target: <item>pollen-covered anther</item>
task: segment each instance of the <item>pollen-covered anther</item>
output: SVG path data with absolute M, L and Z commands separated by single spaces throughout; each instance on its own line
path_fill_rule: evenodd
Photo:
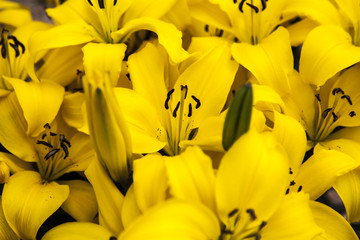
M 35 143 L 39 144 L 49 147 L 49 148 L 53 148 L 53 146 L 49 143 L 45 141 L 41 141 L 39 140 Z
M 321 102 L 321 100 L 319 94 L 315 94 L 316 99 L 320 102 Z
M 255 11 L 255 13 L 258 13 L 259 12 L 259 8 L 254 5 L 247 2 L 246 1 L 246 5 L 247 5 Z
M 191 117 L 192 115 L 192 106 L 190 102 L 189 104 L 189 108 L 188 115 L 186 116 Z
M 349 114 L 350 117 L 352 117 L 356 116 L 356 113 L 353 111 L 352 110 Z
M 104 9 L 105 8 L 104 3 L 104 1 L 102 0 L 98 0 L 99 7 L 102 9 Z
M 254 209 L 247 209 L 246 211 L 249 215 L 252 221 L 256 220 L 257 217 L 256 216 Z
M 185 99 L 186 99 L 188 91 L 188 86 L 186 85 L 181 85 L 180 88 L 181 86 L 181 91 L 185 90 L 184 100 Z
M 201 104 L 200 100 L 193 95 L 191 96 L 194 101 L 196 102 L 196 104 L 195 108 L 198 109 L 201 105 Z
M 58 148 L 54 149 L 50 151 L 45 155 L 44 159 L 47 160 L 51 157 L 55 155 L 56 153 L 60 151 L 60 150 L 61 149 Z
M 267 6 L 266 2 L 268 1 L 266 0 L 261 0 L 262 7 L 262 11 L 264 11 L 265 10 Z
M 113 236 L 112 236 L 108 239 L 111 240 L 117 240 L 117 238 Z
M 216 34 L 218 37 L 222 37 L 224 32 L 224 30 L 222 29 L 217 29 L 218 33 Z
M 90 1 L 92 0 L 87 0 L 90 5 L 93 6 L 92 2 Z
M 332 91 L 332 95 L 334 95 L 338 93 L 344 94 L 344 91 L 340 88 L 334 88 Z
M 239 5 L 239 8 L 240 12 L 244 13 L 243 12 L 243 6 L 246 1 L 247 0 L 242 0 Z
M 209 32 L 209 25 L 207 23 L 204 28 L 205 32 Z
M 300 185 L 297 191 L 298 192 L 300 192 L 302 189 L 302 185 Z
M 294 180 L 293 179 L 290 183 L 290 186 L 292 186 L 296 184 Z
M 238 213 L 239 209 L 236 208 L 234 209 L 228 213 L 228 217 L 230 218 L 234 216 Z
M 113 2 L 113 6 L 115 6 L 117 2 L 117 0 L 114 0 Z
M 340 99 L 344 99 L 345 98 L 351 106 L 352 104 L 352 103 L 351 99 L 349 95 L 344 95 L 340 97 L 342 98 Z
M 334 122 L 338 120 L 338 116 L 333 112 L 332 111 L 333 121 Z
M 322 117 L 325 118 L 326 118 L 328 114 L 332 109 L 333 108 L 329 108 L 323 111 L 325 112 L 322 113 Z
M 168 104 L 171 96 L 175 90 L 176 89 L 172 89 L 167 93 L 167 97 L 165 101 L 165 109 L 169 109 L 169 105 Z
M 173 117 L 176 118 L 178 109 L 179 109 L 180 105 L 180 101 L 179 101 L 176 106 L 173 112 Z

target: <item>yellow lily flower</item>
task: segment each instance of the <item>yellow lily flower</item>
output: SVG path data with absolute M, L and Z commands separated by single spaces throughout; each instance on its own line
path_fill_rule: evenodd
M 62 102 L 64 90 L 61 86 L 51 82 L 26 82 L 19 79 L 5 78 L 14 90 L 6 97 L 0 99 L 1 113 L 0 141 L 11 153 L 1 153 L 1 161 L 8 165 L 12 174 L 4 187 L 2 195 L 2 204 L 6 220 L 17 236 L 23 239 L 34 239 L 39 228 L 47 218 L 61 206 L 79 221 L 90 221 L 95 217 L 97 209 L 93 191 L 88 182 L 78 180 L 72 181 L 57 181 L 61 176 L 72 171 L 84 171 L 94 155 L 88 136 L 68 127 L 56 116 Z M 82 202 L 81 206 L 77 202 Z
M 219 116 L 226 100 L 238 65 L 230 59 L 230 50 L 224 47 L 214 48 L 196 61 L 192 60 L 186 61 L 181 65 L 174 68 L 169 66 L 169 60 L 160 53 L 155 46 L 149 43 L 139 52 L 130 56 L 128 63 L 130 76 L 134 90 L 116 88 L 115 92 L 119 105 L 124 112 L 124 116 L 128 123 L 132 137 L 133 153 L 146 153 L 160 151 L 163 147 L 166 154 L 175 155 L 181 153 L 181 141 L 190 140 L 196 138 L 195 134 L 202 121 L 208 117 Z M 132 105 L 126 104 L 130 102 L 134 103 Z

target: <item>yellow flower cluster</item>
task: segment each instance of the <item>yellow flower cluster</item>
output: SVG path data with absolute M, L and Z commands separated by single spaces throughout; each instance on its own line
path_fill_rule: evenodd
M 0 239 L 9 240 L 137 240 L 141 239 L 184 240 L 304 240 L 318 239 L 345 240 L 359 239 L 353 227 L 360 218 L 360 0 L 72 0 L 43 2 L 48 22 L 36 21 L 28 8 L 10 0 L 0 0 Z M 323 200 L 332 193 L 345 209 L 343 215 L 334 210 L 332 202 Z

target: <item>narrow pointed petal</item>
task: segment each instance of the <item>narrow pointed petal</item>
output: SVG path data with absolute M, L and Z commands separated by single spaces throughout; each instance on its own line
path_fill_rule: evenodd
M 359 166 L 359 163 L 354 159 L 348 155 L 338 151 L 334 150 L 319 149 L 321 150 L 314 151 L 314 155 L 307 160 L 301 167 L 298 174 L 295 179 L 296 184 L 301 185 L 304 192 L 309 193 L 310 199 L 315 200 L 332 187 L 338 178 L 340 176 L 352 170 Z
M 62 204 L 67 198 L 69 194 L 69 190 L 68 186 L 60 185 L 55 182 L 48 183 L 43 181 L 38 173 L 33 171 L 21 171 L 11 176 L 9 181 L 4 188 L 2 197 L 2 204 L 5 216 L 9 224 L 16 233 L 19 236 L 24 239 L 35 239 L 38 230 L 48 217 L 50 217 Z
M 166 239 L 189 240 L 199 240 L 218 239 L 220 233 L 219 222 L 215 215 L 206 207 L 200 204 L 186 202 L 178 200 L 170 200 L 160 204 L 146 212 L 143 216 L 139 218 L 131 225 L 119 236 L 119 240 L 133 240 L 144 239 L 153 240 L 161 238 Z
M 337 212 L 331 208 L 319 202 L 314 201 L 310 201 L 310 206 L 317 225 L 318 225 L 325 231 L 322 235 L 325 239 L 334 240 L 341 240 L 345 239 L 350 240 L 354 240 L 359 239 L 350 224 Z
M 301 192 L 299 193 L 291 193 L 286 195 L 282 203 L 274 214 L 269 220 L 261 232 L 261 239 L 268 240 L 291 240 L 314 239 L 314 237 L 321 234 L 322 230 L 316 223 L 313 217 L 309 203 L 309 196 Z
M 183 153 L 178 156 L 167 159 L 165 163 L 167 172 L 169 178 L 170 192 L 175 198 L 199 202 L 203 204 L 213 211 L 216 211 L 214 190 L 215 182 L 215 175 L 212 166 L 212 162 L 210 158 L 202 152 L 200 148 L 196 147 L 188 147 Z
M 335 184 L 334 183 L 334 188 L 339 195 L 344 204 L 346 210 L 347 220 L 351 223 L 355 222 L 359 222 L 360 218 L 360 169 L 356 169 L 338 178 Z
M 140 30 L 148 30 L 153 32 L 157 34 L 159 43 L 164 46 L 169 55 L 172 62 L 178 63 L 184 60 L 189 54 L 182 48 L 182 34 L 174 25 L 155 19 L 149 18 L 143 17 L 145 18 L 134 19 L 126 23 L 121 29 L 117 31 L 112 33 L 111 35 L 115 42 L 125 42 L 130 36 L 133 33 Z
M 168 184 L 168 180 L 166 174 L 165 164 L 164 162 L 165 160 L 163 156 L 155 154 L 150 154 L 134 161 L 133 183 L 134 187 L 134 192 L 137 204 L 140 210 L 144 212 L 155 205 L 162 202 L 166 199 Z
M 38 157 L 37 153 L 33 144 L 29 139 L 26 133 L 27 124 L 18 101 L 14 92 L 13 92 L 8 96 L 0 99 L 0 109 L 1 107 L 0 116 L 1 119 L 0 124 L 0 141 L 8 151 L 12 153 L 20 159 L 29 162 L 33 162 L 37 161 Z
M 42 240 L 65 240 L 69 239 L 84 240 L 107 240 L 111 239 L 112 235 L 106 228 L 99 225 L 93 223 L 77 222 L 71 222 L 69 223 L 62 224 L 52 229 L 45 234 Z
M 281 95 L 289 93 L 290 89 L 288 74 L 293 70 L 293 59 L 288 31 L 284 28 L 280 27 L 274 32 L 260 43 L 254 46 L 247 43 L 237 43 L 232 45 L 232 54 L 235 60 L 251 72 L 255 77 L 259 83 L 273 87 Z
M 16 79 L 8 79 L 8 81 L 13 87 L 17 97 L 20 105 L 24 113 L 24 116 L 27 122 L 27 127 L 26 134 L 35 137 L 39 135 L 43 130 L 43 126 L 47 123 L 51 123 L 55 117 L 58 112 L 63 99 L 64 93 L 64 88 L 57 84 L 53 82 L 43 82 L 39 83 L 33 82 L 27 82 Z
M 253 209 L 257 216 L 261 216 L 261 220 L 266 221 L 275 211 L 281 202 L 288 184 L 288 172 L 289 168 L 288 161 L 285 150 L 281 147 L 271 135 L 265 134 L 260 134 L 254 131 L 250 130 L 236 141 L 223 158 L 221 162 L 217 173 L 215 187 L 216 200 L 220 219 L 226 223 L 228 219 L 228 214 L 237 208 L 240 213 L 246 214 L 246 209 Z M 268 199 L 272 199 L 270 206 L 268 203 Z
M 84 67 L 87 78 L 95 79 L 99 77 L 99 74 L 109 73 L 110 81 L 112 86 L 116 86 L 119 78 L 123 59 L 125 55 L 126 48 L 126 44 L 116 44 L 94 43 L 90 43 L 82 48 L 84 55 Z
M 80 180 L 69 180 L 67 181 L 59 181 L 60 184 L 64 185 L 68 185 L 70 189 L 70 193 L 68 198 L 62 205 L 62 209 L 71 215 L 76 221 L 85 222 L 92 222 L 96 215 L 98 210 L 97 205 L 96 199 L 93 188 L 88 182 Z
M 107 229 L 114 235 L 118 235 L 123 229 L 121 218 L 121 210 L 124 197 L 114 184 L 104 168 L 97 160 L 94 160 L 89 166 L 85 173 L 86 176 L 90 182 L 94 189 L 98 205 L 99 213 L 99 223 Z
M 353 45 L 351 36 L 348 33 L 338 26 L 329 25 L 327 26 L 320 26 L 311 31 L 306 39 L 302 48 L 300 63 L 300 73 L 304 81 L 321 87 L 328 79 L 332 77 L 338 72 L 360 61 L 360 48 Z M 342 62 L 338 60 L 342 58 Z

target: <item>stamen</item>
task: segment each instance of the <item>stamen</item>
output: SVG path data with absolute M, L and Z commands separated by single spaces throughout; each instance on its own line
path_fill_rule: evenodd
M 319 102 L 321 102 L 319 94 L 315 94 L 315 96 Z
M 114 7 L 116 5 L 117 1 L 118 0 L 114 0 L 113 5 Z
M 90 5 L 93 6 L 92 2 L 90 1 L 92 0 L 87 0 Z
M 51 157 L 55 155 L 55 154 L 61 149 L 58 148 L 54 149 L 49 152 L 45 155 L 44 159 L 47 160 Z
M 20 46 L 22 50 L 22 54 L 24 54 L 25 50 L 25 46 L 14 36 L 9 36 L 9 39 L 11 39 L 15 42 L 14 43 L 18 49 L 18 46 Z
M 326 118 L 326 117 L 328 114 L 332 109 L 333 108 L 329 108 L 323 111 L 325 112 L 322 113 L 322 117 L 325 118 Z
M 56 136 L 58 134 L 51 132 L 50 131 L 50 136 Z
M 256 220 L 257 217 L 256 217 L 254 209 L 248 209 L 245 211 L 249 214 L 252 221 Z
M 207 23 L 204 28 L 205 32 L 209 32 L 209 25 Z
M 49 123 L 47 123 L 42 127 L 49 129 L 51 129 L 51 127 Z
M 41 138 L 42 139 L 44 139 L 47 135 L 48 134 L 44 133 Z
M 109 240 L 117 240 L 117 238 L 113 236 L 111 236 Z
M 169 109 L 169 107 L 168 103 L 170 99 L 170 97 L 174 91 L 174 89 L 170 90 L 167 94 L 167 97 L 165 101 L 165 109 Z
M 289 168 L 289 174 L 293 174 L 293 172 L 291 168 Z
M 263 229 L 267 224 L 268 223 L 264 221 L 263 220 L 259 226 L 259 230 Z
M 61 147 L 63 150 L 65 154 L 64 159 L 65 159 L 69 156 L 69 152 L 67 146 L 63 143 L 59 144 L 61 145 Z
M 352 110 L 349 114 L 350 117 L 352 117 L 356 116 L 356 113 L 353 111 Z
M 192 116 L 192 106 L 190 102 L 189 105 L 189 111 L 187 116 L 190 117 Z
M 67 147 L 71 147 L 71 145 L 69 141 L 67 140 L 63 134 L 60 134 L 59 137 L 60 142 L 63 143 L 65 143 L 69 146 Z
M 179 101 L 176 106 L 173 112 L 173 117 L 176 118 L 176 113 L 179 108 L 180 105 L 180 101 Z
M 333 121 L 334 122 L 338 120 L 338 116 L 333 112 L 332 111 Z
M 302 185 L 300 185 L 297 191 L 298 192 L 300 192 L 302 189 Z
M 340 92 L 342 93 L 340 94 L 344 94 L 344 91 L 340 88 L 334 88 L 332 92 L 333 96 L 334 95 Z
M 41 141 L 39 140 L 35 143 L 44 145 L 50 148 L 53 148 L 53 146 L 49 143 L 45 141 Z M 45 135 L 46 137 L 46 134 Z
M 186 85 L 182 85 L 180 86 L 181 88 L 181 92 L 184 88 L 185 90 L 185 94 L 184 99 L 186 99 L 188 90 L 188 86 Z
M 196 103 L 196 104 L 195 108 L 198 109 L 201 105 L 200 100 L 193 95 L 191 96 Z
M 227 234 L 231 235 L 235 233 L 234 232 L 230 230 L 224 229 L 222 229 L 221 232 L 223 234 Z
M 236 4 L 237 2 L 237 0 L 233 0 L 233 3 Z
M 188 137 L 188 140 L 192 140 L 194 138 L 198 131 L 198 128 L 193 128 L 195 129 L 192 129 Z
M 243 12 L 243 6 L 246 0 L 242 0 L 239 5 L 239 8 L 240 12 L 244 13 Z
M 290 186 L 292 186 L 296 184 L 294 180 L 293 179 L 290 183 Z
M 102 0 L 98 0 L 99 7 L 102 9 L 104 9 L 105 8 L 104 3 L 104 1 Z
M 255 13 L 258 13 L 259 11 L 258 7 L 256 7 L 256 6 L 246 2 L 246 6 L 247 5 L 253 9 L 254 9 Z
M 266 6 L 266 1 L 268 0 L 261 0 L 262 6 L 262 11 L 264 11 L 265 10 L 267 5 Z
M 221 28 L 219 32 L 217 35 L 218 37 L 222 37 L 222 36 L 224 32 L 223 28 L 222 30 Z
M 20 54 L 19 47 L 18 49 L 17 45 L 10 43 L 9 44 L 15 51 L 15 57 L 18 57 Z
M 237 212 L 238 214 L 239 209 L 235 208 L 237 209 L 233 209 L 230 213 L 229 211 L 228 217 L 230 218 L 233 217 Z
M 6 59 L 6 49 L 4 45 L 5 44 L 2 44 L 1 51 L 2 58 Z
M 352 102 L 349 95 L 345 95 L 341 96 L 341 99 L 344 99 L 345 98 L 351 106 L 352 104 Z
M 290 189 L 288 187 L 285 194 L 287 194 L 285 195 L 289 194 Z

